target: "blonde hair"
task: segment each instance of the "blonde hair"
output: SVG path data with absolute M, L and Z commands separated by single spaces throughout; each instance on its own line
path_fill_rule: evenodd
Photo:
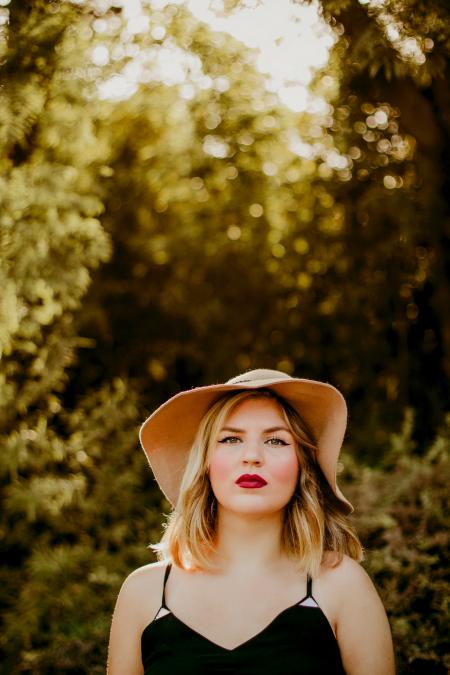
M 216 499 L 211 487 L 208 475 L 208 465 L 212 446 L 228 414 L 242 401 L 252 398 L 270 398 L 278 403 L 288 426 L 296 441 L 296 449 L 299 462 L 299 476 L 295 492 L 284 509 L 281 539 L 281 550 L 298 561 L 299 567 L 312 576 L 316 576 L 327 551 L 333 552 L 330 564 L 337 564 L 345 554 L 358 561 L 362 559 L 362 547 L 356 534 L 347 519 L 344 507 L 332 490 L 316 460 L 317 449 L 313 437 L 298 413 L 289 403 L 269 389 L 253 390 L 227 393 L 214 403 L 202 419 L 190 451 L 180 487 L 178 502 L 170 515 L 161 542 L 150 546 L 157 554 L 158 559 L 170 561 L 185 569 L 208 569 L 215 566 L 212 560 L 215 550 L 217 508 Z

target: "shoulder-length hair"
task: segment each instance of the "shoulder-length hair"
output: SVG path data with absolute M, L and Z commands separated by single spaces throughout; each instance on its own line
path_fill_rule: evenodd
M 161 542 L 150 546 L 157 554 L 159 560 L 171 561 L 186 570 L 213 569 L 216 565 L 213 560 L 215 551 L 217 515 L 217 502 L 209 480 L 208 469 L 212 448 L 227 416 L 242 401 L 252 398 L 270 398 L 278 403 L 287 424 L 296 441 L 296 448 L 299 464 L 299 473 L 297 486 L 289 502 L 284 509 L 281 537 L 281 550 L 289 556 L 297 560 L 300 568 L 312 576 L 316 576 L 327 552 L 333 553 L 330 559 L 331 564 L 337 564 L 345 554 L 358 561 L 362 560 L 362 549 L 359 539 L 349 522 L 342 504 L 335 495 L 316 460 L 317 449 L 313 437 L 298 413 L 290 404 L 271 390 L 262 389 L 227 393 L 212 405 L 203 418 L 191 448 L 181 483 L 177 504 L 169 516 Z

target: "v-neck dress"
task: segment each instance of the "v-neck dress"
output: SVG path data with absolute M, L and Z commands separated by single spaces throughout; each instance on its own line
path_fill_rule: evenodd
M 337 641 L 329 622 L 312 595 L 312 580 L 308 578 L 306 596 L 298 602 L 282 611 L 261 631 L 235 648 L 229 649 L 216 644 L 177 618 L 165 604 L 165 585 L 172 565 L 168 565 L 165 571 L 161 606 L 154 618 L 144 629 L 141 636 L 141 649 L 144 675 L 267 675 L 345 675 Z

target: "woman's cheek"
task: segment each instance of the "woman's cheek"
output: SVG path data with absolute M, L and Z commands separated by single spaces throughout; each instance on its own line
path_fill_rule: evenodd
M 216 482 L 221 482 L 225 480 L 229 480 L 231 472 L 231 465 L 230 458 L 227 453 L 222 453 L 219 448 L 212 455 L 209 468 L 209 474 L 210 480 L 213 484 Z
M 296 484 L 298 476 L 298 472 L 299 468 L 297 456 L 293 453 L 285 456 L 286 457 L 279 457 L 277 462 L 271 467 L 272 475 L 276 480 L 288 485 L 289 483 Z

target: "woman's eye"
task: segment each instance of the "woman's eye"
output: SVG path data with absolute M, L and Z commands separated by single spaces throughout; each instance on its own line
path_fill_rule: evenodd
M 275 437 L 272 438 L 268 439 L 267 443 L 268 442 L 273 445 L 280 445 L 284 446 L 288 445 L 283 439 Z
M 282 439 L 277 437 L 273 437 L 268 439 L 267 439 L 266 443 L 270 445 L 279 446 L 285 446 L 289 444 Z M 226 444 L 235 444 L 241 441 L 240 437 L 234 436 L 228 436 L 218 441 L 219 443 Z

